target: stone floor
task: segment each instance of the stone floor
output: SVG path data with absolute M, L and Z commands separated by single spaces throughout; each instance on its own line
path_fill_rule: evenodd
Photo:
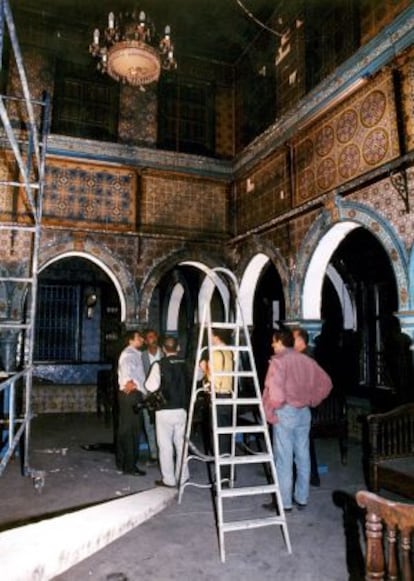
M 192 487 L 186 488 L 180 504 L 175 501 L 160 513 L 54 579 L 61 581 L 121 581 L 208 580 L 243 581 L 257 578 L 263 581 L 278 579 L 282 581 L 362 581 L 363 516 L 355 505 L 354 493 L 365 486 L 362 468 L 361 445 L 356 441 L 350 441 L 347 466 L 341 465 L 338 445 L 335 440 L 317 440 L 318 462 L 322 473 L 320 487 L 312 487 L 309 504 L 306 510 L 286 514 L 293 552 L 288 555 L 279 526 L 225 533 L 226 562 L 220 561 L 211 490 Z M 14 459 L 0 478 L 2 502 L 0 506 L 0 531 L 152 488 L 159 475 L 157 466 L 147 467 L 146 477 L 127 476 L 117 471 L 109 445 L 112 441 L 112 428 L 93 414 L 45 414 L 33 419 L 29 459 L 31 467 L 44 475 L 44 485 L 37 489 L 31 478 L 21 476 L 19 458 Z M 253 511 L 256 516 L 269 514 L 261 506 L 269 497 L 255 496 L 241 502 L 230 499 L 227 508 L 232 520 Z M 201 482 L 207 482 L 206 464 L 192 462 L 192 474 Z M 254 478 L 262 479 L 264 475 L 261 466 L 256 465 Z M 84 448 L 96 443 L 105 445 L 98 450 Z M 240 469 L 237 477 L 241 480 L 247 476 Z

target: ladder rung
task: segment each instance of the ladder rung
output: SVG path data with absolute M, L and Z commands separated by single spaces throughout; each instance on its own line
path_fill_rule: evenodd
M 4 328 L 7 329 L 29 329 L 30 327 L 30 325 L 29 324 L 17 323 L 1 323 L 0 321 L 0 329 Z
M 21 187 L 25 186 L 24 182 L 13 181 L 7 180 L 1 180 L 0 182 L 0 186 Z M 30 183 L 32 184 L 28 184 L 30 188 L 37 189 L 39 189 L 39 184 L 35 183 Z M 28 143 L 22 141 L 19 143 Z M 4 141 L 1 138 L 0 141 Z
M 249 371 L 243 370 L 239 370 L 241 371 L 216 371 L 211 375 L 214 377 L 255 377 L 255 373 L 251 370 Z
M 15 224 L 7 223 L 3 223 L 1 224 L 0 225 L 0 230 L 22 230 L 30 232 L 35 232 L 36 228 L 35 226 L 27 225 Z
M 239 346 L 233 345 L 227 345 L 221 344 L 223 345 L 215 346 L 211 346 L 210 349 L 212 351 L 224 351 L 241 352 L 245 352 L 250 351 L 248 345 L 237 345 Z
M 247 487 L 243 487 L 224 489 L 221 490 L 220 495 L 224 498 L 235 497 L 256 495 L 258 494 L 275 493 L 278 489 L 277 484 L 266 484 L 268 485 L 251 486 Z
M 265 433 L 267 430 L 267 426 L 257 424 L 257 425 L 242 426 L 220 427 L 217 428 L 217 434 L 232 434 Z
M 249 464 L 269 462 L 274 460 L 273 454 L 263 453 L 259 453 L 257 454 L 249 455 L 231 456 L 219 457 L 218 460 L 219 465 L 234 465 Z
M 210 324 L 211 328 L 226 329 L 234 329 L 238 328 L 243 329 L 243 325 L 239 323 L 233 322 L 211 322 Z
M 286 520 L 282 517 L 273 517 L 268 517 L 260 519 L 255 519 L 240 521 L 234 521 L 221 524 L 223 532 L 227 532 L 246 529 L 257 528 L 265 526 L 276 525 L 286 525 Z
M 33 283 L 34 279 L 33 277 L 0 277 L 0 282 L 14 282 L 21 283 L 19 282 L 26 283 Z
M 234 398 L 230 397 L 224 398 L 215 397 L 211 399 L 212 404 L 213 402 L 217 405 L 257 405 L 261 402 L 261 398 Z

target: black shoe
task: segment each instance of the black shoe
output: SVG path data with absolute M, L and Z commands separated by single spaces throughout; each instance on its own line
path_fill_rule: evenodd
M 262 504 L 262 507 L 270 511 L 274 512 L 276 509 L 277 508 L 275 503 L 273 501 L 271 502 Z M 287 512 L 291 512 L 293 508 L 289 507 L 283 509 L 285 513 Z
M 311 486 L 318 487 L 320 487 L 320 480 L 319 476 L 316 475 L 312 475 L 310 479 L 310 482 Z
M 305 510 L 307 506 L 307 504 L 302 504 L 296 501 L 294 501 L 294 503 L 298 510 Z
M 157 486 L 171 488 L 176 488 L 176 486 L 174 485 L 169 485 L 163 482 L 163 480 L 155 480 L 154 483 Z
M 123 473 L 127 475 L 138 476 L 145 476 L 146 474 L 147 473 L 143 470 L 136 467 L 134 470 L 130 471 L 124 471 Z

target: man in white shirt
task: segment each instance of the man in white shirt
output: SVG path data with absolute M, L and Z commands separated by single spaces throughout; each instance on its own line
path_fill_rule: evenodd
M 145 377 L 140 349 L 145 341 L 140 332 L 134 330 L 126 332 L 126 339 L 127 345 L 121 353 L 118 362 L 118 378 L 119 390 L 118 394 L 119 408 L 119 424 L 116 445 L 116 459 L 117 467 L 125 473 L 136 476 L 146 474 L 137 465 L 139 454 L 139 441 L 143 426 L 142 410 L 137 407 L 141 403 L 146 392 L 144 385 Z

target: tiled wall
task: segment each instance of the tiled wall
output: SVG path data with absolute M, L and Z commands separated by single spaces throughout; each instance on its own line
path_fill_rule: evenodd
M 46 167 L 43 209 L 43 219 L 45 225 L 61 224 L 73 224 L 77 222 L 88 222 L 88 229 L 99 227 L 123 229 L 132 229 L 135 224 L 136 202 L 136 172 L 129 168 L 109 168 L 102 165 L 81 163 L 59 159 L 48 158 L 48 162 Z
M 298 205 L 312 198 L 397 157 L 400 153 L 399 146 L 393 82 L 390 73 L 378 75 L 378 79 L 331 113 L 308 129 L 294 141 L 295 159 L 295 178 L 294 204 Z
M 102 369 L 109 369 L 110 365 L 102 363 L 67 364 L 39 364 L 34 364 L 33 373 L 35 383 L 37 377 L 42 383 L 42 380 L 48 383 L 67 385 L 77 384 L 75 385 L 96 384 L 98 371 Z
M 148 231 L 153 232 L 170 232 L 177 229 L 181 234 L 197 232 L 224 233 L 227 229 L 227 213 L 228 201 L 226 184 L 204 179 L 192 178 L 177 174 L 157 172 L 144 172 L 141 179 L 140 206 L 140 225 Z
M 34 384 L 32 388 L 32 411 L 37 414 L 48 413 L 84 413 L 97 411 L 97 404 L 96 385 L 64 385 L 58 384 L 52 385 L 38 384 Z

